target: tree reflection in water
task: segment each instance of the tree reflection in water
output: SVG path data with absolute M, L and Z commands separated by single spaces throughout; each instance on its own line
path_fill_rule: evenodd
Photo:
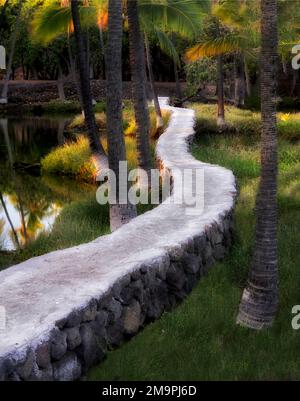
M 35 239 L 41 232 L 50 230 L 64 205 L 76 200 L 83 200 L 96 188 L 87 184 L 81 184 L 65 178 L 35 176 L 17 171 L 14 167 L 15 163 L 39 163 L 40 159 L 54 147 L 65 140 L 64 130 L 67 120 L 50 118 L 32 117 L 19 119 L 12 118 L 0 119 L 0 250 L 11 250 L 26 246 L 31 241 Z

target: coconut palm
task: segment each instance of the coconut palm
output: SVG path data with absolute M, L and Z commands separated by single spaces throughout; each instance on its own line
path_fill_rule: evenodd
M 262 39 L 261 50 L 261 82 L 262 134 L 261 157 L 261 179 L 256 202 L 256 221 L 255 244 L 253 257 L 247 284 L 242 296 L 237 320 L 238 324 L 254 329 L 262 329 L 272 325 L 277 309 L 279 301 L 278 276 L 277 237 L 277 140 L 276 113 L 276 90 L 277 86 L 278 50 L 277 5 L 277 0 L 261 0 L 261 35 Z
M 130 62 L 132 78 L 132 89 L 136 126 L 136 136 L 137 152 L 138 166 L 149 174 L 151 169 L 150 136 L 150 122 L 149 111 L 147 103 L 146 86 L 145 87 L 146 81 L 145 58 L 142 31 L 141 33 L 137 0 L 127 0 L 127 10 L 129 30 Z
M 259 33 L 258 29 L 259 13 L 257 10 L 257 1 L 251 0 L 246 0 L 242 2 L 238 0 L 213 1 L 211 11 L 211 19 L 214 29 L 210 29 L 205 38 L 187 52 L 188 59 L 192 61 L 202 57 L 216 56 L 219 74 L 218 82 L 221 83 L 223 74 L 220 65 L 224 54 L 234 54 L 234 73 L 235 91 L 234 100 L 237 107 L 243 106 L 246 92 L 250 95 L 250 83 L 248 74 L 247 59 L 254 56 L 259 45 Z M 224 114 L 224 109 L 221 105 L 225 102 L 220 97 L 224 91 L 219 89 L 219 102 L 218 114 Z
M 145 44 L 147 68 L 148 68 L 149 80 L 153 98 L 157 119 L 157 129 L 159 130 L 163 125 L 162 115 L 155 86 L 154 77 L 152 66 L 152 57 L 149 42 L 150 35 L 156 38 L 161 49 L 165 53 L 173 60 L 174 68 L 174 73 L 178 91 L 177 95 L 180 99 L 180 84 L 178 78 L 178 67 L 180 67 L 180 59 L 178 53 L 170 35 L 174 33 L 185 38 L 193 39 L 199 31 L 203 15 L 207 8 L 208 1 L 204 0 L 199 3 L 197 0 L 185 0 L 181 1 L 173 0 L 139 0 L 139 11 Z
M 78 56 L 80 77 L 80 82 L 84 115 L 88 131 L 88 135 L 90 146 L 92 153 L 92 157 L 98 171 L 103 168 L 107 168 L 107 158 L 103 147 L 99 138 L 99 134 L 93 110 L 93 101 L 89 77 L 89 72 L 87 66 L 87 61 L 85 48 L 82 33 L 79 10 L 77 1 L 72 1 L 71 6 L 72 16 Z
M 129 221 L 136 216 L 136 208 L 128 202 L 125 204 L 120 204 L 118 199 L 119 191 L 119 182 L 120 178 L 119 171 L 119 162 L 126 160 L 125 142 L 123 133 L 122 110 L 122 39 L 123 31 L 122 8 L 122 0 L 109 0 L 108 34 L 106 59 L 107 71 L 107 124 L 108 144 L 109 166 L 116 176 L 116 204 L 110 204 L 110 225 L 112 231 L 118 228 Z
M 212 50 L 211 45 L 211 41 L 221 41 L 225 33 L 225 27 L 221 25 L 219 19 L 215 17 L 210 15 L 207 21 L 207 30 L 203 36 L 206 36 L 206 41 L 201 42 L 192 48 L 187 51 L 186 56 L 188 61 L 195 61 L 203 57 L 212 56 L 216 55 L 217 63 L 217 123 L 221 130 L 226 126 L 225 117 L 225 110 L 224 87 L 224 80 L 223 57 L 223 52 L 220 51 L 217 45 L 218 51 L 215 50 L 215 44 Z
M 71 6 L 71 0 L 50 0 L 37 10 L 35 13 L 31 23 L 31 36 L 33 40 L 46 45 L 53 41 L 61 35 L 66 35 L 67 39 L 69 62 L 69 68 L 78 96 L 82 109 L 83 109 L 82 97 L 79 79 L 76 67 L 76 59 L 72 53 L 71 44 L 71 36 L 74 31 L 74 27 L 72 19 Z M 82 34 L 87 30 L 90 25 L 102 24 L 102 31 L 105 27 L 105 7 L 101 7 L 103 3 L 105 6 L 106 0 L 85 0 L 78 2 L 80 18 L 83 27 Z M 62 77 L 59 72 L 58 77 L 58 88 L 61 88 Z M 58 65 L 58 69 L 60 69 L 61 65 Z

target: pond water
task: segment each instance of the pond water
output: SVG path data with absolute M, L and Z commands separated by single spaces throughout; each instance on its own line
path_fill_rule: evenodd
M 16 118 L 16 117 L 0 118 L 0 250 L 14 250 L 19 247 L 23 247 L 38 236 L 44 230 L 50 231 L 56 218 L 64 206 L 75 200 L 85 199 L 93 188 L 92 186 L 78 183 L 74 180 L 39 175 L 38 164 L 42 157 L 54 147 L 63 143 L 65 139 L 64 134 L 65 128 L 68 122 L 67 118 L 29 117 Z

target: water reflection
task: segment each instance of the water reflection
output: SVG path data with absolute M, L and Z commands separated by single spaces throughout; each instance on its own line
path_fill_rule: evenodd
M 64 135 L 65 127 L 68 121 L 64 119 L 59 119 L 35 117 L 19 119 L 11 118 L 6 119 L 0 118 L 0 250 L 11 250 L 26 246 L 31 241 L 37 237 L 43 230 L 51 230 L 56 218 L 64 206 L 74 200 L 84 199 L 94 189 L 91 185 L 77 183 L 72 180 L 52 177 L 42 177 L 32 174 L 37 171 L 28 169 L 31 174 L 22 172 L 14 167 L 18 165 L 33 166 L 56 145 L 64 143 L 66 139 Z

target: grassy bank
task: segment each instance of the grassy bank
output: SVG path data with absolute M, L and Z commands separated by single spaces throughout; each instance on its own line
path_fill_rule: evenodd
M 235 133 L 247 136 L 258 136 L 261 129 L 261 120 L 260 113 L 248 110 L 238 109 L 232 106 L 225 106 L 225 116 L 228 127 L 227 128 L 227 133 Z M 300 113 L 278 113 L 278 132 L 279 138 L 292 141 L 296 141 L 300 139 Z M 197 119 L 197 128 L 198 132 L 213 133 L 219 132 L 216 122 L 216 106 L 211 104 L 206 105 L 200 104 L 190 104 L 191 107 L 195 109 L 199 117 Z
M 254 214 L 253 210 L 259 177 L 259 138 L 255 131 L 253 136 L 248 131 L 238 134 L 206 135 L 202 131 L 193 150 L 195 157 L 201 160 L 219 164 L 232 169 L 237 177 L 240 192 L 236 210 L 236 239 L 230 255 L 221 263 L 217 263 L 207 277 L 202 279 L 189 297 L 173 312 L 164 314 L 160 320 L 145 328 L 143 332 L 119 349 L 110 353 L 106 361 L 89 372 L 88 380 L 180 380 L 295 379 L 300 379 L 300 365 L 297 351 L 300 346 L 300 333 L 291 329 L 291 307 L 300 302 L 299 294 L 300 272 L 299 268 L 300 258 L 299 254 L 300 240 L 298 233 L 300 225 L 300 188 L 299 175 L 300 171 L 299 144 L 294 144 L 284 139 L 280 139 L 279 220 L 279 245 L 281 301 L 277 318 L 273 328 L 262 332 L 255 332 L 236 326 L 235 321 L 241 294 L 247 275 L 253 242 Z M 198 129 L 203 121 L 202 107 L 197 105 Z M 241 111 L 232 109 L 233 115 L 239 115 Z M 241 125 L 244 118 L 239 118 Z
M 95 168 L 91 160 L 91 154 L 87 138 L 82 134 L 77 136 L 77 140 L 68 142 L 64 145 L 56 148 L 47 155 L 41 162 L 43 174 L 50 174 L 70 176 L 79 179 L 90 182 L 94 182 L 96 173 Z M 137 164 L 136 139 L 135 140 L 136 128 L 133 109 L 130 102 L 126 102 L 126 106 L 123 111 L 126 152 L 128 163 L 130 169 L 135 168 Z M 101 139 L 103 147 L 107 152 L 106 125 L 106 116 L 104 111 L 95 114 L 98 127 L 101 133 Z M 85 129 L 84 121 L 82 115 L 77 115 L 69 125 L 69 131 L 82 133 Z M 150 108 L 151 137 L 154 141 L 156 135 L 156 116 L 153 108 Z M 168 112 L 163 112 L 164 125 L 167 126 L 170 115 Z M 154 142 L 152 144 L 152 152 L 154 155 Z M 100 103 L 98 107 L 99 112 L 101 104 Z

